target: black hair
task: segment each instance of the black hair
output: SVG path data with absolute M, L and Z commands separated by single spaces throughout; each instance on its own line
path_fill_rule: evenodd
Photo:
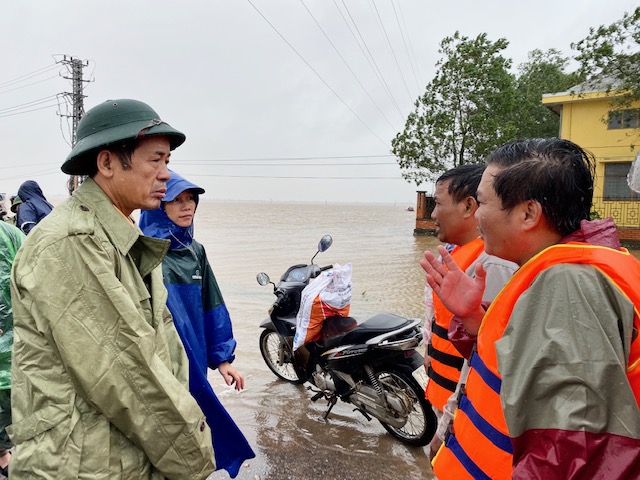
M 457 204 L 470 196 L 477 200 L 477 189 L 481 179 L 485 166 L 481 164 L 464 164 L 449 170 L 442 174 L 436 181 L 436 185 L 450 180 L 448 188 L 448 193 Z
M 595 158 L 592 154 L 571 141 L 557 138 L 529 139 L 508 143 L 498 148 L 487 157 L 486 165 L 498 165 L 502 169 L 495 175 L 493 187 L 502 204 L 503 209 L 509 211 L 522 201 L 533 200 L 539 202 L 550 227 L 563 235 L 567 235 L 579 229 L 581 220 L 589 218 L 593 195 L 593 181 L 595 170 Z

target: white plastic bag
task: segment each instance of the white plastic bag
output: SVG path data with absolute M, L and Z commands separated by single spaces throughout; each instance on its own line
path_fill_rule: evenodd
M 636 156 L 635 160 L 632 162 L 629 173 L 627 177 L 628 184 L 631 190 L 637 193 L 640 193 L 640 167 L 638 158 L 640 157 L 640 151 Z
M 348 316 L 352 291 L 352 263 L 342 266 L 334 263 L 333 269 L 323 272 L 306 286 L 301 295 L 301 304 L 296 318 L 297 326 L 293 344 L 294 351 L 306 343 L 318 340 L 324 319 L 333 316 Z

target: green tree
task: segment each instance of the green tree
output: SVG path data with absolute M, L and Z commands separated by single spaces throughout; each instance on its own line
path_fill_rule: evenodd
M 560 119 L 558 115 L 542 105 L 541 100 L 543 94 L 564 92 L 581 82 L 583 78 L 577 73 L 565 73 L 570 59 L 562 56 L 561 52 L 555 49 L 544 51 L 537 49 L 529 53 L 527 62 L 519 65 L 517 78 L 515 82 L 516 94 L 516 107 L 514 111 L 514 124 L 517 126 L 517 138 L 539 138 L 559 136 Z
M 472 39 L 457 33 L 442 40 L 439 50 L 441 58 L 436 65 L 437 71 L 434 79 L 427 85 L 425 93 L 415 102 L 415 110 L 409 114 L 403 131 L 392 140 L 392 151 L 397 157 L 404 178 L 408 181 L 415 181 L 417 185 L 427 180 L 432 180 L 442 171 L 461 164 L 480 162 L 488 153 L 507 140 L 513 139 L 517 130 L 513 122 L 512 110 L 514 106 L 515 94 L 513 77 L 509 72 L 511 61 L 500 54 L 508 45 L 507 40 L 502 38 L 494 42 L 489 41 L 485 32 Z
M 597 28 L 591 28 L 588 37 L 570 46 L 579 52 L 575 58 L 580 64 L 580 71 L 586 78 L 587 86 L 598 88 L 605 87 L 607 92 L 616 91 L 624 93 L 612 98 L 612 105 L 620 107 L 629 106 L 635 101 L 640 100 L 640 6 L 631 13 L 624 13 L 623 18 L 607 26 L 601 26 Z

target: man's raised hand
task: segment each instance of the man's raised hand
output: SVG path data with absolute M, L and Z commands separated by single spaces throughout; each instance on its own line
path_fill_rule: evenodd
M 482 296 L 485 288 L 486 273 L 480 263 L 476 264 L 475 277 L 470 277 L 461 270 L 443 246 L 438 246 L 442 261 L 429 251 L 425 252 L 420 264 L 427 274 L 426 278 L 428 283 L 445 306 L 453 314 L 462 318 L 476 315 L 481 307 Z

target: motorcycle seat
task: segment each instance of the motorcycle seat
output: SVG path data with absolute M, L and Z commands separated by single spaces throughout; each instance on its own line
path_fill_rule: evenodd
M 357 320 L 352 317 L 333 316 L 324 320 L 320 334 L 319 342 L 324 343 L 330 339 L 341 338 L 358 326 Z
M 353 317 L 330 317 L 324 321 L 320 339 L 317 342 L 320 347 L 324 349 L 333 348 L 342 344 L 359 344 L 364 343 L 368 340 L 382 334 L 390 332 L 405 326 L 412 322 L 409 319 L 388 313 L 380 313 L 366 320 L 359 325 Z

